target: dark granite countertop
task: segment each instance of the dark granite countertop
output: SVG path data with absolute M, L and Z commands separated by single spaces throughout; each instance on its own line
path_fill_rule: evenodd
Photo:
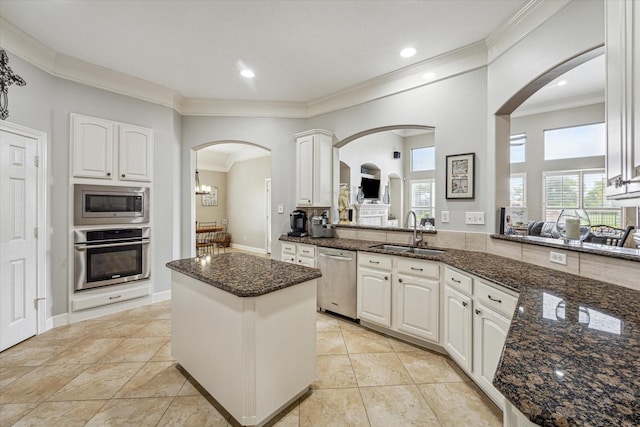
M 530 244 L 549 247 L 566 250 L 592 254 L 627 260 L 640 262 L 640 249 L 627 248 L 623 248 L 599 244 L 583 243 L 579 245 L 573 244 L 565 244 L 562 240 L 558 239 L 547 238 L 536 236 L 528 236 L 506 235 L 495 234 L 490 237 L 496 239 L 520 243 Z
M 494 378 L 495 387 L 533 422 L 543 426 L 640 426 L 640 292 L 622 287 L 490 254 L 443 248 L 445 254 L 428 256 L 395 253 L 369 247 L 383 243 L 377 242 L 335 238 L 317 239 L 281 236 L 280 240 L 344 249 L 372 252 L 438 261 L 519 292 L 519 300 L 506 340 L 503 354 Z
M 256 297 L 310 280 L 321 277 L 320 270 L 241 253 L 226 253 L 205 257 L 185 259 L 172 261 L 166 264 L 167 267 L 225 291 L 240 297 Z

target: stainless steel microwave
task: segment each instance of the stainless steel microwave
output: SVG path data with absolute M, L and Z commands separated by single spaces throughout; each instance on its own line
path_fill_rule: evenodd
M 124 224 L 137 223 L 149 223 L 149 187 L 133 187 L 75 184 L 74 189 L 74 225 L 83 225 Z

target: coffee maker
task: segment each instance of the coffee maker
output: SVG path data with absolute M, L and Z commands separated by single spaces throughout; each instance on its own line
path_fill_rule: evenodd
M 308 235 L 307 228 L 307 215 L 305 211 L 299 210 L 294 210 L 290 215 L 290 222 L 291 230 L 288 234 L 288 236 L 295 237 L 303 237 Z

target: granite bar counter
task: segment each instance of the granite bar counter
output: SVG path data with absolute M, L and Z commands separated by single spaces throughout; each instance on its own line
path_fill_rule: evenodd
M 494 377 L 493 384 L 515 407 L 533 422 L 542 426 L 640 426 L 640 291 L 578 276 L 486 253 L 447 249 L 440 255 L 420 255 L 390 252 L 371 247 L 385 242 L 379 242 L 334 238 L 318 239 L 281 236 L 280 240 L 344 249 L 379 253 L 438 261 L 519 292 L 519 299 L 506 340 L 501 360 Z M 638 280 L 640 283 L 640 263 L 638 263 Z
M 171 261 L 166 265 L 172 270 L 172 356 L 201 385 L 242 425 L 262 425 L 309 389 L 316 376 L 316 279 L 321 276 L 319 270 L 240 253 L 228 253 L 204 257 Z

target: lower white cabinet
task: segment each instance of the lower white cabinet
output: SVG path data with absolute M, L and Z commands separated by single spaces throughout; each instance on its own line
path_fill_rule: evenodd
M 477 303 L 474 308 L 473 327 L 473 377 L 482 389 L 502 408 L 504 407 L 504 397 L 495 388 L 492 383 L 510 325 L 510 320 L 485 306 L 481 303 Z
M 359 318 L 388 328 L 391 326 L 391 271 L 380 270 L 362 267 L 358 267 L 357 282 L 357 310 Z
M 313 268 L 316 268 L 316 246 L 312 245 L 291 243 L 287 242 L 282 244 L 281 255 L 281 261 L 305 266 Z
M 532 422 L 523 414 L 510 402 L 507 400 L 505 400 L 505 406 L 503 414 L 504 422 L 504 427 L 533 427 L 539 425 Z
M 454 361 L 468 373 L 472 372 L 472 300 L 470 296 L 465 295 L 449 286 L 445 284 L 443 301 L 444 309 L 444 335 L 443 344 L 446 350 Z
M 399 331 L 432 341 L 438 342 L 439 334 L 439 281 L 432 279 L 402 274 L 398 274 L 394 284 L 396 289 L 395 298 L 395 328 Z

